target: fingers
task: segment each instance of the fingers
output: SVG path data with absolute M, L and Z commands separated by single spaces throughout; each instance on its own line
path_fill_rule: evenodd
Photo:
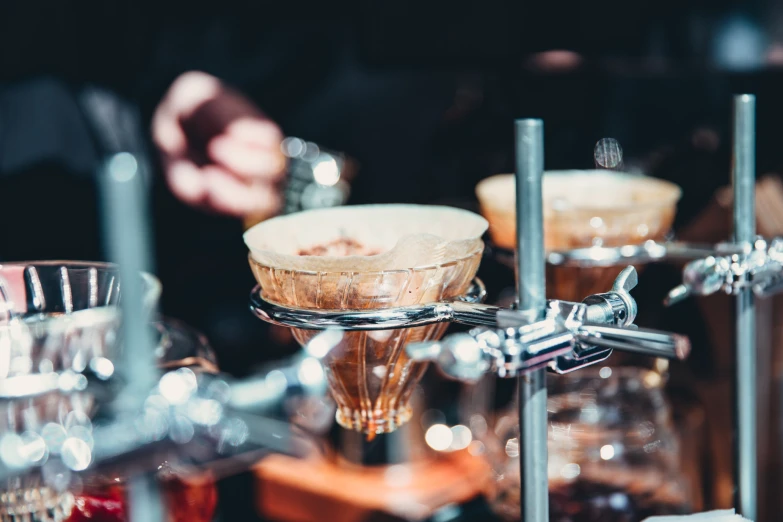
M 202 204 L 207 197 L 208 185 L 201 170 L 193 163 L 187 160 L 181 159 L 182 160 L 169 161 L 164 167 L 169 188 L 176 197 L 185 203 L 196 206 Z
M 282 198 L 277 184 L 285 175 L 286 159 L 281 150 L 283 135 L 279 128 L 262 114 L 249 99 L 225 86 L 216 78 L 205 73 L 191 72 L 181 76 L 174 82 L 156 110 L 152 122 L 152 137 L 162 154 L 166 178 L 173 195 L 187 204 L 238 217 L 250 214 L 275 214 L 281 206 Z
M 283 176 L 286 165 L 286 159 L 282 152 L 281 147 L 283 136 L 278 126 L 269 120 L 256 117 L 243 117 L 233 121 L 226 127 L 224 132 L 210 140 L 207 149 L 207 154 L 211 160 L 237 175 L 252 178 L 261 178 L 272 182 L 277 181 Z
M 199 72 L 190 72 L 182 75 L 174 82 L 153 116 L 152 131 L 154 141 L 163 154 L 165 160 L 184 159 L 191 149 L 208 156 L 209 160 L 240 177 L 261 178 L 273 181 L 281 177 L 285 168 L 285 158 L 280 149 L 283 137 L 279 128 L 262 114 L 246 97 L 226 87 L 215 77 Z M 186 174 L 176 174 L 178 179 Z
M 173 82 L 161 104 L 166 107 L 168 111 L 178 118 L 187 118 L 197 109 L 208 101 L 218 98 L 223 90 L 220 80 L 208 74 L 196 71 L 191 71 L 181 75 Z
M 188 139 L 181 125 L 181 121 L 189 116 L 200 106 L 219 95 L 221 91 L 221 85 L 218 79 L 204 73 L 196 72 L 190 72 L 182 75 L 174 82 L 155 110 L 152 121 L 152 132 L 153 140 L 165 155 L 174 157 L 184 155 L 188 146 Z
M 240 177 L 252 178 L 266 180 L 270 182 L 276 182 L 283 176 L 286 164 L 285 158 L 279 146 L 273 148 L 258 144 L 254 144 L 238 139 L 234 135 L 223 134 L 210 140 L 207 149 L 207 153 L 210 159 L 218 165 Z
M 230 136 L 234 137 L 248 144 L 272 149 L 279 150 L 283 139 L 283 134 L 277 125 L 268 119 L 243 117 L 231 122 L 227 127 L 225 133 Z
M 241 218 L 251 214 L 269 216 L 278 213 L 282 205 L 282 196 L 279 189 L 276 185 L 262 181 L 248 182 L 215 165 L 200 167 L 186 160 L 180 160 L 171 163 L 166 170 L 167 181 L 170 189 L 175 196 L 188 205 L 219 213 Z
M 251 214 L 257 214 L 272 215 L 278 213 L 282 205 L 282 197 L 277 187 L 269 183 L 261 182 L 247 183 L 221 168 L 214 166 L 203 167 L 204 177 L 207 187 L 207 205 L 211 210 L 238 217 L 242 217 Z
M 183 156 L 187 149 L 187 138 L 176 117 L 165 108 L 159 107 L 154 114 L 152 122 L 152 137 L 155 144 L 165 156 L 174 157 Z

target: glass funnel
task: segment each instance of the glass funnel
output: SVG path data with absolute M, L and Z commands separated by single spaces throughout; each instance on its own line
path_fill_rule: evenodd
M 547 171 L 543 177 L 544 219 L 544 239 L 546 251 L 563 251 L 593 247 L 617 247 L 642 244 L 647 241 L 661 241 L 670 230 L 675 217 L 677 203 L 681 195 L 681 189 L 672 183 L 643 176 L 602 170 L 584 171 Z M 516 235 L 515 180 L 512 174 L 492 176 L 477 184 L 476 191 L 483 214 L 490 223 L 489 231 L 493 242 L 501 248 L 512 250 L 516 248 Z M 611 287 L 617 271 L 604 263 L 600 266 L 590 266 L 587 262 L 582 266 L 547 266 L 548 297 L 579 302 L 587 295 L 605 291 Z
M 426 369 L 426 363 L 413 363 L 404 352 L 405 344 L 441 338 L 448 325 L 443 323 L 418 327 L 390 330 L 346 332 L 339 346 L 333 349 L 326 364 L 331 393 L 338 406 L 336 418 L 340 426 L 372 434 L 391 432 L 411 417 L 410 396 Z M 264 266 L 250 259 L 251 267 L 268 300 L 290 306 L 336 310 L 352 310 L 395 307 L 439 301 L 464 294 L 477 270 L 481 257 L 480 250 L 471 256 L 440 265 L 395 271 L 360 273 L 319 273 L 288 271 Z M 315 330 L 293 329 L 293 335 L 302 346 L 319 333 Z
M 250 266 L 266 300 L 282 305 L 300 308 L 338 311 L 379 309 L 436 302 L 464 294 L 476 273 L 483 249 L 482 235 L 486 229 L 486 221 L 476 214 L 446 207 L 427 207 L 408 205 L 377 205 L 302 212 L 264 222 L 246 233 L 245 239 L 250 249 Z M 325 362 L 331 393 L 338 406 L 336 417 L 340 426 L 365 433 L 371 438 L 376 434 L 392 432 L 411 417 L 410 396 L 426 369 L 426 364 L 411 362 L 404 350 L 405 344 L 439 338 L 445 331 L 447 324 L 434 324 L 420 327 L 378 331 L 348 331 L 337 348 L 331 351 Z M 294 329 L 293 333 L 298 342 L 304 344 L 317 334 L 316 330 Z M 311 255 L 321 245 L 328 245 L 326 255 Z

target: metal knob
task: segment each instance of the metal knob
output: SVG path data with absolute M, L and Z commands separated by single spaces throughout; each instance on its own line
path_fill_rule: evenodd
M 630 295 L 630 291 L 638 285 L 638 274 L 633 266 L 627 266 L 618 276 L 613 284 L 611 291 L 604 293 L 590 295 L 583 301 L 588 307 L 586 320 L 591 323 L 612 324 L 623 326 L 632 324 L 637 314 L 638 310 L 636 302 Z

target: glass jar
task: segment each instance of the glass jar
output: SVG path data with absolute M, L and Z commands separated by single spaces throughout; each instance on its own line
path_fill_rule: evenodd
M 176 462 L 165 461 L 159 464 L 155 476 L 159 484 L 167 522 L 212 522 L 217 505 L 217 489 L 215 477 L 210 471 Z M 66 522 L 124 522 L 129 520 L 127 497 L 127 470 L 113 470 L 85 476 L 76 483 L 79 487 L 72 488 L 73 504 L 70 517 Z M 153 324 L 158 336 L 158 366 L 165 370 L 187 368 L 197 374 L 217 372 L 216 358 L 206 338 L 199 332 L 185 324 L 170 318 Z
M 549 508 L 551 521 L 561 522 L 604 521 L 636 522 L 650 516 L 689 513 L 691 509 L 690 486 L 681 465 L 680 445 L 670 407 L 663 393 L 664 378 L 657 372 L 629 367 L 592 367 L 564 376 L 550 376 L 549 381 L 548 477 L 550 489 Z M 515 406 L 495 421 L 494 429 L 485 432 L 484 443 L 496 477 L 493 508 L 501 517 L 518 521 L 520 510 L 518 419 Z
M 211 473 L 189 469 L 166 462 L 161 465 L 156 476 L 159 483 L 166 514 L 166 520 L 170 522 L 212 522 L 218 501 L 216 484 Z M 73 510 L 67 522 L 124 522 L 129 520 L 126 480 L 120 475 L 112 476 L 104 475 L 92 477 L 83 484 L 82 491 L 74 494 Z

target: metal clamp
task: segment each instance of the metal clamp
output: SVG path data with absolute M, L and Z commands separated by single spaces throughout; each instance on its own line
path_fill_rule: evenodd
M 511 377 L 544 367 L 558 373 L 566 373 L 604 360 L 616 349 L 628 352 L 664 358 L 685 358 L 691 349 L 687 337 L 654 330 L 634 328 L 631 323 L 636 313 L 636 303 L 628 292 L 636 283 L 637 276 L 633 267 L 627 267 L 618 277 L 610 292 L 588 296 L 582 304 L 555 300 L 548 301 L 544 319 L 532 322 L 521 312 L 506 310 L 498 311 L 496 329 L 477 328 L 469 332 L 451 335 L 438 342 L 414 343 L 406 347 L 407 354 L 415 360 L 436 362 L 445 374 L 458 380 L 475 381 L 488 371 L 502 377 Z
M 783 238 L 776 238 L 769 242 L 759 237 L 752 243 L 724 244 L 717 247 L 718 252 L 734 249 L 738 252 L 721 255 L 713 255 L 687 263 L 683 271 L 683 283 L 670 291 L 665 301 L 667 306 L 677 303 L 692 295 L 709 295 L 722 291 L 730 295 L 738 295 L 745 289 L 752 289 L 757 297 L 767 297 L 783 291 Z

